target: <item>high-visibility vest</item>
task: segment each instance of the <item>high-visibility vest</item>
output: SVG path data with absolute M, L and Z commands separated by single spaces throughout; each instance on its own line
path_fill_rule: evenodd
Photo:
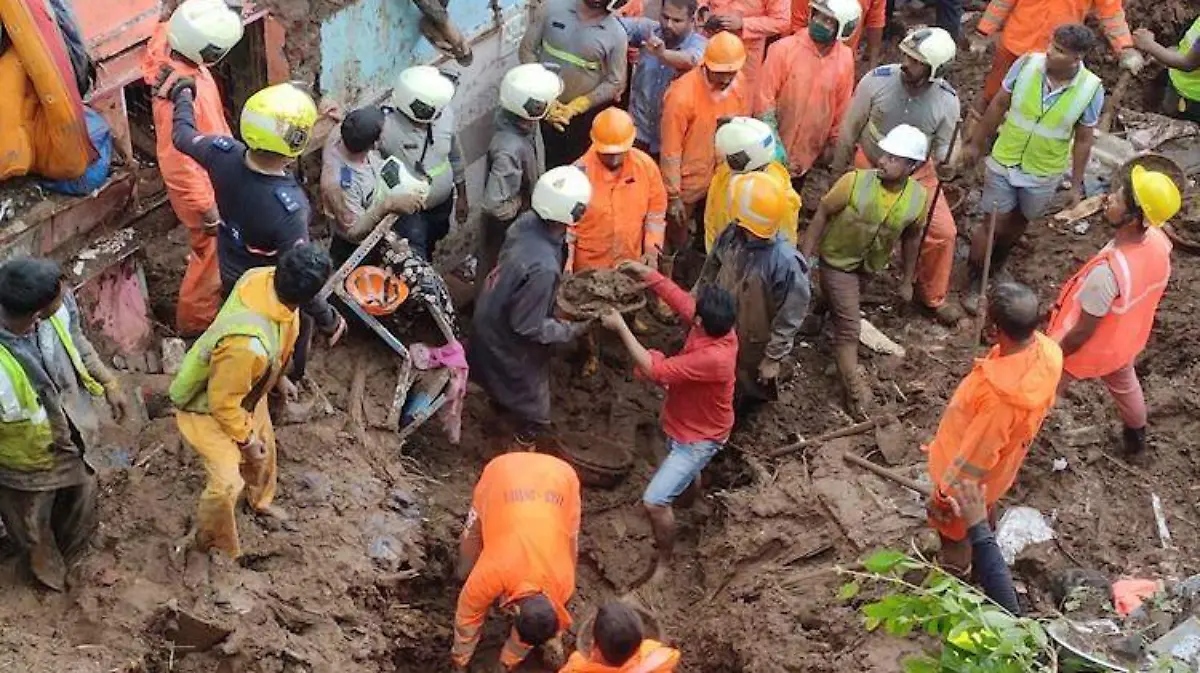
M 884 205 L 884 189 L 877 170 L 855 170 L 854 185 L 849 203 L 828 226 L 820 245 L 820 256 L 823 263 L 835 269 L 848 272 L 863 269 L 873 274 L 886 268 L 894 245 L 903 231 L 918 221 L 924 209 L 927 197 L 926 189 L 915 180 L 908 178 L 901 193 L 889 207 Z
M 1063 287 L 1052 311 L 1049 334 L 1059 342 L 1078 323 L 1082 310 L 1079 294 L 1089 273 L 1101 264 L 1108 264 L 1117 280 L 1119 293 L 1108 314 L 1101 319 L 1094 333 L 1080 349 L 1064 358 L 1064 370 L 1077 378 L 1095 378 L 1109 374 L 1133 362 L 1148 342 L 1156 311 L 1169 280 L 1171 243 L 1165 234 L 1157 228 L 1149 228 L 1141 242 L 1117 245 L 1110 243 L 1078 271 Z
M 1043 107 L 1046 54 L 1036 53 L 1028 55 L 1015 83 L 1010 105 L 992 153 L 992 158 L 1005 167 L 1020 166 L 1022 170 L 1031 175 L 1045 177 L 1062 174 L 1069 167 L 1075 126 L 1102 85 L 1100 78 L 1083 66 L 1067 88 L 1048 108 Z
M 1186 72 L 1175 69 L 1169 69 L 1169 77 L 1174 87 L 1181 97 L 1194 101 L 1200 101 L 1200 69 L 1190 72 Z M 1200 17 L 1197 17 L 1189 30 L 1185 35 L 1178 48 L 1180 53 L 1186 56 L 1191 53 L 1195 45 L 1200 39 Z
M 211 356 L 221 340 L 230 336 L 246 336 L 255 338 L 255 348 L 262 348 L 261 354 L 268 358 L 271 365 L 270 374 L 274 375 L 282 365 L 281 359 L 284 335 L 288 325 L 273 321 L 248 307 L 240 298 L 239 289 L 256 275 L 275 272 L 273 268 L 262 268 L 249 271 L 241 278 L 211 325 L 186 354 L 178 372 L 169 389 L 169 394 L 173 404 L 179 409 L 193 413 L 204 414 L 209 413 L 207 385 L 211 370 Z
M 0 344 L 0 467 L 16 471 L 34 472 L 48 470 L 54 467 L 54 458 L 50 448 L 53 442 L 53 430 L 46 411 L 24 368 L 6 347 Z M 48 321 L 58 340 L 66 351 L 80 382 L 92 396 L 104 395 L 104 388 L 86 369 L 79 352 L 70 335 L 70 315 L 66 307 L 62 305 Z

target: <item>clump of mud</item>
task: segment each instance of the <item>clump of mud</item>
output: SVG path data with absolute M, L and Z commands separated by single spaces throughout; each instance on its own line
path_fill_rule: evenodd
M 623 313 L 631 313 L 645 306 L 646 302 L 643 285 L 625 274 L 614 270 L 595 269 L 578 273 L 567 278 L 561 285 L 558 296 L 558 304 L 561 310 L 569 316 L 581 319 L 595 319 L 612 307 Z

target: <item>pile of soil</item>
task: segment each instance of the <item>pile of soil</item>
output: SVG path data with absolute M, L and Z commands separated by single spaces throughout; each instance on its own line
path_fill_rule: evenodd
M 645 306 L 646 302 L 643 285 L 626 274 L 615 270 L 597 269 L 582 272 L 568 276 L 561 284 L 558 295 L 558 304 L 561 310 L 569 316 L 579 319 L 595 319 L 611 308 L 615 308 L 622 313 L 632 313 Z

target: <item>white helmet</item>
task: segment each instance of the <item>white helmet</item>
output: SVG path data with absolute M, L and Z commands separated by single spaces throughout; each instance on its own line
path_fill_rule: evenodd
M 543 174 L 536 184 L 531 199 L 533 210 L 545 220 L 575 226 L 582 218 L 591 199 L 592 189 L 586 174 L 573 164 L 552 169 Z
M 416 123 L 427 124 L 438 118 L 455 93 L 455 83 L 434 67 L 422 65 L 407 68 L 401 72 L 392 96 L 395 107 Z
M 879 143 L 880 150 L 894 156 L 910 159 L 919 162 L 925 162 L 928 156 L 929 146 L 928 137 L 918 129 L 906 124 L 900 124 L 887 133 Z
M 767 166 L 775 156 L 776 150 L 775 138 L 770 126 L 761 120 L 749 117 L 734 117 L 719 127 L 715 135 L 715 144 L 718 152 L 735 173 L 758 171 Z
M 526 120 L 539 120 L 545 117 L 551 104 L 563 91 L 563 83 L 558 74 L 539 63 L 531 63 L 514 67 L 505 74 L 500 87 L 500 107 Z
M 239 42 L 243 35 L 243 24 L 240 15 L 229 7 L 224 0 L 184 0 L 172 14 L 168 22 L 168 42 L 172 49 L 196 64 L 214 64 Z
M 941 28 L 933 28 L 923 27 L 911 31 L 899 45 L 901 51 L 931 67 L 930 81 L 935 80 L 943 66 L 955 58 L 957 47 L 955 41 L 947 31 Z
M 841 41 L 847 40 L 854 34 L 862 15 L 862 8 L 857 0 L 816 0 L 811 3 L 811 10 L 830 16 L 836 20 L 838 26 L 836 38 Z

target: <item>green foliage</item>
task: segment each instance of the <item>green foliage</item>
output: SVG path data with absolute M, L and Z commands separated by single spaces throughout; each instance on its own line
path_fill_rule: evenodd
M 922 559 L 891 550 L 883 550 L 873 554 L 861 562 L 866 572 L 839 570 L 850 581 L 839 589 L 838 598 L 843 601 L 853 601 L 868 584 L 885 589 L 883 597 L 860 606 L 867 631 L 881 629 L 891 636 L 906 637 L 920 632 L 937 639 L 941 642 L 940 656 L 923 655 L 906 659 L 903 663 L 903 673 L 1047 673 L 1055 669 L 1055 652 L 1045 631 L 1037 621 L 1015 617 L 988 599 L 977 590 Z M 913 575 L 920 576 L 919 582 L 908 578 Z

